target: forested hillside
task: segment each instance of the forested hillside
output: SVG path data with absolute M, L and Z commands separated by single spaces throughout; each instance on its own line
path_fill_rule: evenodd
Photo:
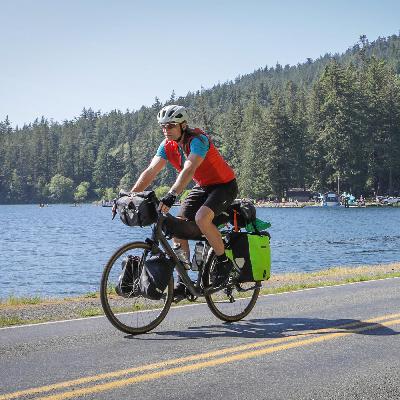
M 335 188 L 339 176 L 342 189 L 350 191 L 357 195 L 392 194 L 400 190 L 400 35 L 395 35 L 369 43 L 365 37 L 360 37 L 360 42 L 343 54 L 327 55 L 295 66 L 282 66 L 266 67 L 228 82 L 178 98 L 173 94 L 166 104 L 177 103 L 188 107 L 192 126 L 199 126 L 206 130 L 237 173 L 242 196 L 257 198 L 272 196 L 282 197 L 289 188 L 300 187 L 320 191 Z M 0 125 L 0 203 L 13 203 L 88 200 L 109 198 L 121 187 L 129 188 L 151 159 L 163 137 L 156 120 L 157 111 L 164 105 L 157 98 L 152 106 L 125 112 L 117 110 L 104 114 L 86 108 L 72 121 L 50 122 L 43 117 L 27 125 L 13 129 L 7 118 Z M 171 185 L 176 175 L 169 167 L 159 177 L 153 186 Z

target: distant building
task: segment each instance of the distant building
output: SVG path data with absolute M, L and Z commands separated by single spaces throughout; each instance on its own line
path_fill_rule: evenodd
M 287 191 L 286 195 L 286 199 L 293 201 L 306 202 L 313 198 L 314 193 L 310 191 L 299 188 L 292 188 Z

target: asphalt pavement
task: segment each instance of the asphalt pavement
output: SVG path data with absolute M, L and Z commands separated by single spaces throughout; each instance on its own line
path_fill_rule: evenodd
M 0 400 L 21 398 L 28 399 L 65 399 L 70 398 L 103 399 L 241 399 L 400 399 L 400 278 L 381 280 L 260 297 L 255 308 L 245 320 L 230 324 L 221 322 L 213 316 L 204 303 L 172 308 L 166 319 L 153 332 L 138 336 L 129 336 L 118 331 L 103 317 L 0 329 Z

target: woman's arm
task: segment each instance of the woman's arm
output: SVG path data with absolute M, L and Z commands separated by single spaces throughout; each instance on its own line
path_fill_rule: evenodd
M 158 174 L 165 166 L 167 162 L 164 158 L 158 156 L 154 156 L 150 164 L 141 174 L 137 181 L 134 185 L 131 190 L 133 192 L 140 192 L 145 190 L 153 181 Z
M 195 154 L 190 154 L 186 160 L 184 166 L 182 170 L 179 174 L 175 182 L 171 188 L 171 191 L 179 195 L 187 186 L 192 179 L 195 172 L 199 166 L 203 161 L 205 159 Z

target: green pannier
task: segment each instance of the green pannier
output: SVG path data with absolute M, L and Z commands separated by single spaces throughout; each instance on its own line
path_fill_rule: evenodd
M 240 269 L 239 282 L 251 282 L 267 280 L 270 278 L 271 257 L 270 246 L 270 236 L 268 232 L 261 232 L 257 234 L 244 232 L 231 232 L 226 237 L 227 243 L 226 254 L 236 265 Z

